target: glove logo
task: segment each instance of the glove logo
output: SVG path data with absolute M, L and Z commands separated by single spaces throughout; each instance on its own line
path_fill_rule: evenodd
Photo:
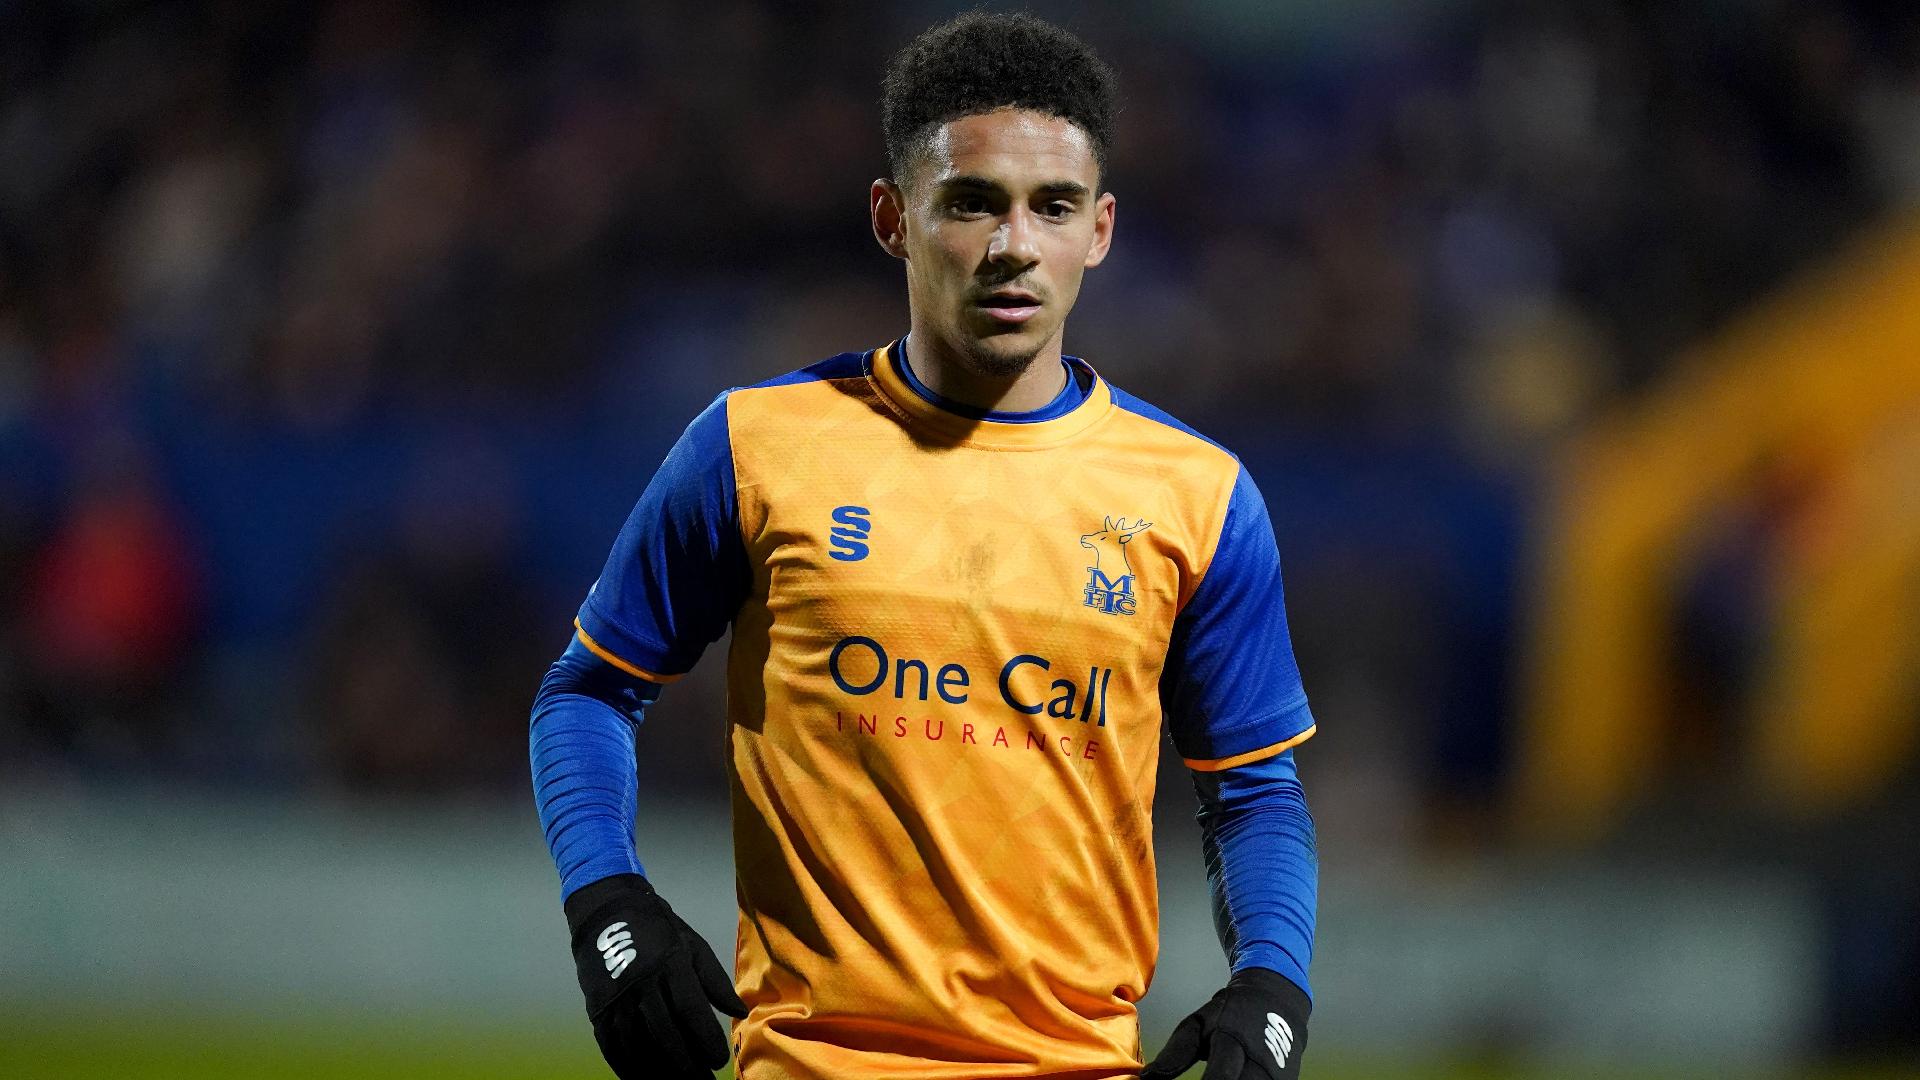
M 601 952 L 610 978 L 617 979 L 637 957 L 637 951 L 629 947 L 633 937 L 625 928 L 629 925 L 623 921 L 609 925 L 597 938 L 595 944 Z
M 1278 1014 L 1270 1012 L 1266 1015 L 1267 1025 L 1264 1032 L 1265 1044 L 1273 1055 L 1279 1068 L 1284 1070 L 1286 1066 L 1286 1059 L 1293 1047 L 1294 1037 L 1290 1025 Z

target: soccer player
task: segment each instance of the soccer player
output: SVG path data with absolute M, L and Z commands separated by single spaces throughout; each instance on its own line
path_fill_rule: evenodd
M 704 1077 L 732 1057 L 742 1080 L 1036 1077 L 1093 1080 L 1142 1074 L 1137 1008 L 1156 963 L 1158 914 L 1150 815 L 1163 724 L 1196 780 L 1217 927 L 1230 963 L 1226 987 L 1181 1023 L 1145 1076 L 1170 1079 L 1205 1057 L 1209 1080 L 1297 1077 L 1305 1040 L 1316 877 L 1313 837 L 1291 750 L 1315 731 L 1290 646 L 1275 539 L 1259 491 L 1232 454 L 1062 353 L 1063 327 L 1087 269 L 1100 265 L 1114 237 L 1115 198 L 1102 187 L 1115 113 L 1113 75 L 1077 38 L 1031 16 L 972 13 L 923 33 L 889 63 L 883 89 L 890 176 L 871 185 L 871 223 L 881 247 L 904 263 L 911 318 L 903 339 L 723 393 L 691 423 L 640 496 L 534 705 L 530 750 L 539 811 L 560 876 L 579 980 L 602 1053 L 625 1080 Z M 635 732 L 645 708 L 731 625 L 727 731 L 739 916 L 734 979 L 656 890 L 635 851 Z M 733 1016 L 730 1047 L 710 1009 Z

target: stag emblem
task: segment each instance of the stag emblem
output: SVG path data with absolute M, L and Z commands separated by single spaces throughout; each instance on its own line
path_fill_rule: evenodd
M 1152 525 L 1144 519 L 1130 526 L 1123 517 L 1117 520 L 1108 515 L 1102 530 L 1081 535 L 1079 545 L 1094 552 L 1091 563 L 1087 567 L 1089 578 L 1083 594 L 1083 604 L 1108 614 L 1133 615 L 1137 609 L 1133 588 L 1133 572 L 1125 547 L 1134 537 Z

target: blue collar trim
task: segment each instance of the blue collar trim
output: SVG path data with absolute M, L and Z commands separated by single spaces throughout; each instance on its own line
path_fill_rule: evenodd
M 914 371 L 906 353 L 906 339 L 902 338 L 895 352 L 898 358 L 897 367 L 903 379 L 914 392 L 924 400 L 946 411 L 968 419 L 1007 423 L 1036 423 L 1057 419 L 1071 412 L 1087 400 L 1091 393 L 1091 370 L 1076 358 L 1063 357 L 1062 363 L 1067 375 L 1066 383 L 1056 397 L 1046 405 L 1032 411 L 1012 412 L 983 409 L 942 396 L 926 386 Z

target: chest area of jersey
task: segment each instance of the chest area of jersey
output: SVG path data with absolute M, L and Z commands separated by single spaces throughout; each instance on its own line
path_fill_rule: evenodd
M 1167 487 L 1147 483 L 1110 464 L 1058 455 L 954 453 L 891 461 L 850 459 L 840 471 L 764 490 L 764 525 L 750 542 L 750 557 L 758 562 L 776 635 L 799 636 L 828 647 L 856 638 L 873 642 L 891 658 L 910 657 L 924 662 L 937 692 L 940 672 L 958 666 L 972 685 L 989 683 L 1020 656 L 1046 662 L 1028 668 L 1099 673 L 1117 667 L 1159 670 L 1190 561 Z M 842 674 L 863 686 L 871 671 Z M 874 650 L 863 644 L 842 659 Z

